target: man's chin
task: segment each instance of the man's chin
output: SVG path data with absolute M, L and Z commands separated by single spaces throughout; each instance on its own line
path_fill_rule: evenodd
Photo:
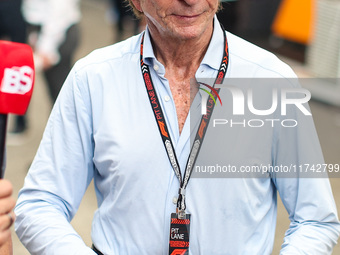
M 195 26 L 183 26 L 181 27 L 177 27 L 174 32 L 173 30 L 173 35 L 174 39 L 182 40 L 186 41 L 187 40 L 197 40 L 201 38 L 204 34 L 205 31 L 200 27 L 199 28 Z

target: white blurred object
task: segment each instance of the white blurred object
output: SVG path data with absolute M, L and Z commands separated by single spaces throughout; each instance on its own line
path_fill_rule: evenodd
M 316 76 L 321 77 L 333 78 L 340 77 L 340 0 L 318 0 L 317 3 L 316 16 L 314 32 L 314 37 L 308 51 L 307 60 L 310 69 Z
M 326 80 L 321 83 L 310 84 L 307 88 L 311 91 L 314 98 L 321 100 L 334 105 L 340 106 L 340 0 L 318 0 L 316 7 L 316 17 L 314 29 L 314 36 L 307 52 L 307 65 L 314 77 L 323 78 L 338 78 L 328 80 L 328 83 Z

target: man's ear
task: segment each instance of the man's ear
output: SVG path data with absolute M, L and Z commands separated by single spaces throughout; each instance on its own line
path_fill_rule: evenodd
M 141 6 L 141 0 L 131 0 L 131 1 L 135 7 L 138 11 L 143 12 Z

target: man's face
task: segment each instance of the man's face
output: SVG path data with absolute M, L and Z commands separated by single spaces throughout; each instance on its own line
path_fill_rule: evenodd
M 143 12 L 145 16 L 150 29 L 153 32 L 159 33 L 159 35 L 183 40 L 198 38 L 210 29 L 212 28 L 214 14 L 216 13 L 219 2 L 218 0 L 133 0 L 137 9 Z

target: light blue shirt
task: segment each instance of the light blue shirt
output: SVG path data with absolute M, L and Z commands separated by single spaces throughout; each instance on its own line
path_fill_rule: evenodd
M 87 247 L 69 223 L 76 213 L 84 193 L 93 178 L 98 202 L 98 209 L 95 213 L 92 225 L 92 241 L 103 254 L 132 255 L 168 254 L 170 215 L 177 209 L 172 199 L 178 195 L 179 182 L 172 169 L 160 137 L 145 89 L 139 63 L 141 34 L 120 43 L 95 51 L 77 63 L 68 77 L 50 116 L 41 144 L 20 192 L 15 212 L 17 216 L 15 228 L 20 240 L 32 254 L 65 254 L 94 255 L 93 251 Z M 256 178 L 191 178 L 187 190 L 187 212 L 192 214 L 190 234 L 190 254 L 217 255 L 259 254 L 263 255 L 271 253 L 274 239 L 277 207 L 277 189 L 289 214 L 291 225 L 285 237 L 281 254 L 330 254 L 339 234 L 339 222 L 328 179 Z M 230 62 L 226 77 L 296 77 L 291 69 L 271 54 L 227 32 L 230 56 Z M 164 77 L 165 68 L 154 56 L 149 34 L 147 30 L 144 45 L 144 61 L 148 64 L 170 132 L 181 168 L 184 169 L 190 149 L 190 123 L 189 116 L 180 135 L 176 111 L 168 80 Z M 298 164 L 300 154 L 304 154 L 306 147 L 314 146 L 309 157 L 323 159 L 314 127 L 308 126 L 301 139 L 294 142 L 281 136 L 280 144 L 275 147 L 270 140 L 254 134 L 250 139 L 252 146 L 238 150 L 240 161 L 250 159 L 255 151 L 262 157 L 275 158 L 276 163 L 285 163 L 285 148 L 295 155 Z M 196 77 L 216 77 L 223 51 L 223 31 L 216 25 L 208 50 L 197 72 Z M 236 152 L 235 144 L 227 143 L 225 150 Z

